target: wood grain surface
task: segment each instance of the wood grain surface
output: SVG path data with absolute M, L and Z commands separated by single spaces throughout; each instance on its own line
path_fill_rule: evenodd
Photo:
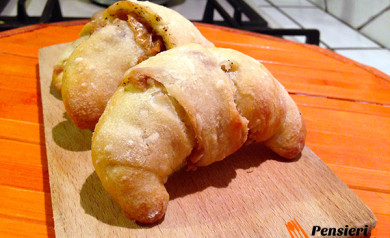
M 103 188 L 92 166 L 90 153 L 91 135 L 90 130 L 79 130 L 67 117 L 59 94 L 51 88 L 52 69 L 57 58 L 64 48 L 64 44 L 41 49 L 39 55 L 39 64 L 46 144 L 55 229 L 57 237 L 218 237 L 252 237 L 261 235 L 263 237 L 291 237 L 285 225 L 295 218 L 309 235 L 313 226 L 342 228 L 346 225 L 364 228 L 367 224 L 369 233 L 376 224 L 376 218 L 366 206 L 307 146 L 299 159 L 292 161 L 281 159 L 261 145 L 254 145 L 244 148 L 222 161 L 205 168 L 200 168 L 195 172 L 182 171 L 170 177 L 166 185 L 170 196 L 170 202 L 164 219 L 158 224 L 144 226 L 128 220 L 118 205 L 114 202 Z
M 322 48 L 287 41 L 273 37 L 205 24 L 195 24 L 204 36 L 217 45 L 236 49 L 254 57 L 264 64 L 283 84 L 297 103 L 305 119 L 308 131 L 307 144 L 326 164 L 373 212 L 377 219 L 377 226 L 372 232 L 372 237 L 390 237 L 390 136 L 390 104 L 385 100 L 390 90 L 390 77 L 375 69 L 361 64 Z M 0 237 L 54 237 L 54 225 L 48 173 L 38 65 L 38 50 L 43 47 L 75 40 L 85 21 L 75 21 L 53 24 L 42 24 L 0 33 L 0 174 Z

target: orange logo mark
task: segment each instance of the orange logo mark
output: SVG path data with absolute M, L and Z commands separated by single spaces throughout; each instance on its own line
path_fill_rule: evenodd
M 297 219 L 294 219 L 285 224 L 292 238 L 309 238 L 307 234 L 306 234 L 302 228 L 296 220 Z

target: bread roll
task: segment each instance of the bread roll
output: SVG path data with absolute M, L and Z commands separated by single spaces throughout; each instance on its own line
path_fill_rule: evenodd
M 59 62 L 60 67 L 55 68 L 53 83 L 56 87 L 61 89 L 64 104 L 70 119 L 80 128 L 93 130 L 109 99 L 116 90 L 120 83 L 126 70 L 148 58 L 166 50 L 191 42 L 209 46 L 214 46 L 203 37 L 194 25 L 178 13 L 162 6 L 148 2 L 128 1 L 120 1 L 109 7 L 84 27 L 82 34 L 86 35 L 83 41 L 76 44 L 68 50 L 72 54 L 65 54 L 63 59 Z M 63 75 L 58 69 L 63 67 Z
M 92 156 L 94 167 L 104 187 L 119 204 L 130 218 L 145 223 L 155 222 L 162 218 L 167 208 L 169 197 L 164 185 L 169 175 L 186 165 L 191 169 L 200 166 L 206 166 L 216 161 L 220 161 L 236 151 L 246 143 L 262 142 L 282 157 L 291 158 L 298 156 L 304 146 L 306 132 L 303 120 L 296 105 L 282 86 L 260 63 L 248 56 L 233 50 L 217 48 L 206 48 L 196 44 L 189 44 L 159 54 L 144 61 L 127 72 L 124 80 L 109 102 L 95 129 L 92 141 Z

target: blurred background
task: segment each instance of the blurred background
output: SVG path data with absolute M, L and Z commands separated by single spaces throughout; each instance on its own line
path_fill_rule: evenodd
M 390 76 L 390 0 L 157 0 L 151 1 L 174 9 L 192 21 L 204 22 L 232 27 L 276 36 L 303 43 L 314 44 L 329 49 L 354 60 L 375 67 Z M 112 4 L 116 0 L 0 0 L 0 31 L 41 22 L 53 22 L 89 18 L 95 12 L 105 8 L 105 4 Z

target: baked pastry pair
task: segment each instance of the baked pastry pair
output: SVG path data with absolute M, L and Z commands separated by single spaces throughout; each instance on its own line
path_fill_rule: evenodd
M 192 169 L 222 160 L 246 144 L 260 142 L 284 158 L 294 158 L 300 153 L 304 146 L 306 132 L 304 122 L 296 105 L 283 87 L 264 66 L 252 58 L 233 50 L 216 48 L 201 35 L 192 24 L 173 11 L 151 3 L 130 1 L 116 4 L 110 7 L 83 28 L 82 37 L 71 46 L 56 66 L 65 65 L 62 79 L 62 95 L 67 112 L 78 127 L 94 129 L 91 152 L 94 167 L 104 187 L 121 206 L 129 218 L 145 223 L 152 223 L 161 219 L 167 208 L 169 197 L 164 185 L 169 175 L 185 166 Z

